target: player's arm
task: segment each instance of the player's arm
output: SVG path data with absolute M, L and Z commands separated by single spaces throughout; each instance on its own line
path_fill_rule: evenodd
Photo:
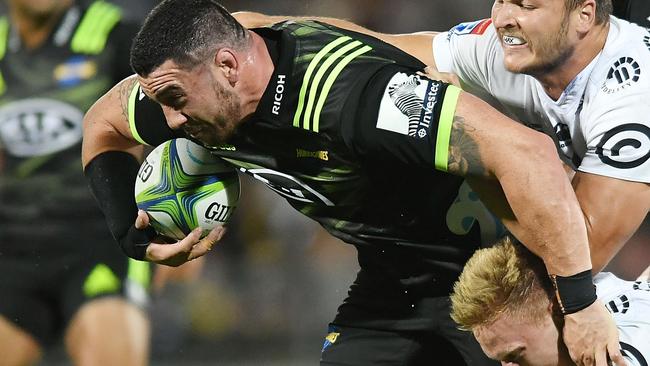
M 477 98 L 461 93 L 451 127 L 446 168 L 451 173 L 473 177 L 495 177 L 499 181 L 509 205 L 523 231 L 517 234 L 524 244 L 543 259 L 554 283 L 561 310 L 565 314 L 564 340 L 574 360 L 578 359 L 587 364 L 605 364 L 607 355 L 617 364 L 624 364 L 618 345 L 618 333 L 613 320 L 601 302 L 597 301 L 591 278 L 591 264 L 587 231 L 580 206 L 550 138 L 535 131 L 522 126 L 502 115 Z
M 102 97 L 89 109 L 84 118 L 84 133 L 82 151 L 82 161 L 86 178 L 93 193 L 106 218 L 109 229 L 124 252 L 130 257 L 137 259 L 143 259 L 162 264 L 177 266 L 205 254 L 223 234 L 223 228 L 214 229 L 205 238 L 200 239 L 200 230 L 195 230 L 185 238 L 173 244 L 164 244 L 156 242 L 155 231 L 149 227 L 147 214 L 136 209 L 133 190 L 135 179 L 139 169 L 143 150 L 141 143 L 133 136 L 130 124 L 133 115 L 132 108 L 135 100 L 132 96 L 137 86 L 137 78 L 129 77 L 119 83 Z
M 493 177 L 497 179 L 514 214 L 524 229 L 519 237 L 531 250 L 544 259 L 549 273 L 561 276 L 569 276 L 591 269 L 587 236 L 583 216 L 572 188 L 550 138 L 540 133 L 516 123 L 493 109 L 486 103 L 467 93 L 461 92 L 450 129 L 447 160 L 438 168 L 457 175 L 481 178 Z M 437 162 L 445 151 L 437 152 Z
M 572 181 L 576 195 L 583 211 L 588 232 L 594 274 L 602 269 L 615 255 L 637 230 L 650 210 L 650 185 L 646 183 L 629 181 L 578 171 Z
M 129 77 L 119 83 L 97 101 L 85 114 L 83 128 L 82 163 L 84 168 L 97 156 L 108 151 L 118 151 L 130 154 L 138 161 L 142 160 L 143 146 L 133 136 L 129 128 L 128 115 L 128 99 L 132 89 L 137 81 L 136 77 Z
M 433 57 L 432 46 L 433 39 L 439 32 L 421 32 L 402 34 L 388 34 L 373 31 L 347 20 L 328 17 L 297 16 L 272 16 L 254 12 L 244 11 L 240 11 L 232 14 L 241 24 L 248 28 L 255 28 L 267 26 L 280 22 L 288 20 L 314 20 L 329 24 L 340 28 L 372 36 L 392 45 L 414 56 L 435 71 L 435 62 Z

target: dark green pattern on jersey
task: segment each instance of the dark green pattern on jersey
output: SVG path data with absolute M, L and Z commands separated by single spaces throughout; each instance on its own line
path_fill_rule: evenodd
M 42 246 L 44 242 L 73 246 L 80 245 L 78 238 L 87 236 L 91 240 L 110 240 L 103 218 L 89 192 L 81 170 L 80 156 L 81 146 L 81 116 L 115 81 L 115 62 L 128 62 L 125 55 L 118 55 L 116 44 L 131 40 L 109 40 L 109 36 L 121 17 L 119 8 L 103 1 L 97 1 L 87 9 L 75 6 L 68 11 L 43 45 L 33 50 L 23 48 L 17 34 L 5 17 L 0 19 L 0 76 L 0 130 L 0 144 L 4 149 L 4 157 L 0 161 L 0 219 L 3 223 L 0 229 L 0 240 L 3 244 L 15 246 Z M 62 251 L 58 244 L 52 250 Z

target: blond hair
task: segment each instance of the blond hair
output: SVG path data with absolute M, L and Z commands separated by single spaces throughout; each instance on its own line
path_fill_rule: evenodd
M 471 330 L 477 327 L 492 324 L 500 315 L 505 315 L 523 320 L 539 322 L 546 316 L 549 302 L 553 295 L 553 291 L 542 261 L 520 244 L 516 244 L 510 238 L 506 238 L 492 247 L 478 250 L 468 261 L 459 279 L 454 286 L 454 290 L 451 296 L 452 310 L 451 316 L 459 325 L 461 329 Z

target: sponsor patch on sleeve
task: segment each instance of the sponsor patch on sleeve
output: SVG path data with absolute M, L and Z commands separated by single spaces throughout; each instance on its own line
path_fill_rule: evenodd
M 456 26 L 449 31 L 450 35 L 466 35 L 471 34 L 478 35 L 482 35 L 488 28 L 491 25 L 492 21 L 491 19 L 484 19 L 478 21 L 461 23 Z
M 436 124 L 435 109 L 439 99 L 440 83 L 414 74 L 398 73 L 388 82 L 381 101 L 376 128 L 394 132 L 418 138 L 424 138 L 430 135 L 432 124 Z

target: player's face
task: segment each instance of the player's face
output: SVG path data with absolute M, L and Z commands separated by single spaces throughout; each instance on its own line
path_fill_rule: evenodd
M 60 10 L 68 7 L 72 4 L 73 0 L 9 0 L 9 5 L 13 8 L 18 10 L 22 14 L 26 14 L 33 17 L 45 17 Z
M 564 0 L 495 0 L 492 9 L 492 19 L 503 49 L 505 68 L 512 72 L 529 74 L 535 76 L 551 72 L 561 66 L 572 55 L 574 50 L 573 41 L 570 36 L 572 24 L 572 13 L 566 11 Z
M 491 358 L 500 361 L 502 365 L 515 366 L 565 366 L 574 365 L 560 337 L 558 329 L 551 316 L 549 310 L 549 315 L 539 324 L 512 319 L 506 316 L 501 316 L 492 324 L 475 329 L 474 333 L 484 352 Z
M 182 129 L 185 133 L 209 146 L 216 146 L 227 142 L 234 132 L 237 125 L 241 122 L 240 103 L 239 97 L 229 85 L 207 64 L 201 64 L 189 70 L 180 67 L 172 61 L 167 61 L 145 78 L 140 77 L 139 81 L 146 94 L 162 105 L 169 126 L 173 129 Z

